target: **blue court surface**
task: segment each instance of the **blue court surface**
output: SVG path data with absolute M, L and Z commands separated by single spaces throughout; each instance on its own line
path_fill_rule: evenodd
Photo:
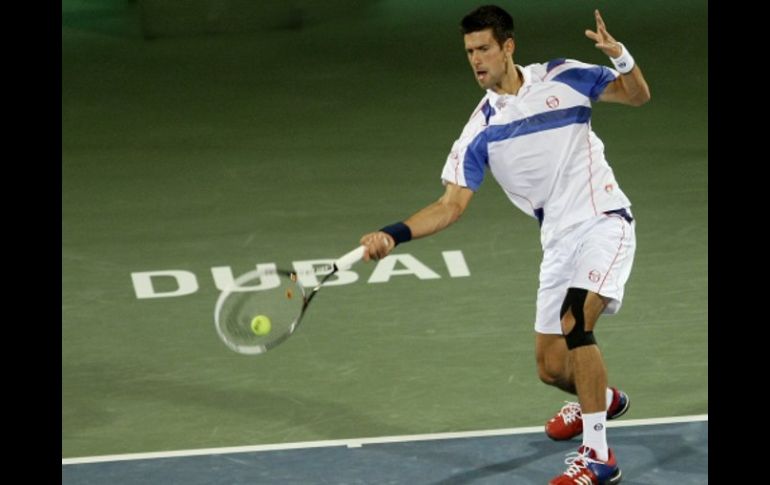
M 234 449 L 193 450 L 167 453 L 124 455 L 63 460 L 62 481 L 63 485 L 88 484 L 376 484 L 543 484 L 565 468 L 563 462 L 565 454 L 579 447 L 579 438 L 568 442 L 554 442 L 545 437 L 540 427 L 482 432 L 301 443 Z M 628 420 L 611 424 L 608 437 L 623 472 L 623 483 L 629 485 L 708 484 L 708 417 L 704 415 L 658 420 Z

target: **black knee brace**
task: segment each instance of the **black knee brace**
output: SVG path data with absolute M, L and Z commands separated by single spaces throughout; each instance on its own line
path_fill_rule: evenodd
M 596 341 L 592 331 L 585 332 L 584 305 L 587 295 L 587 290 L 578 288 L 569 288 L 560 311 L 560 318 L 563 318 L 569 309 L 575 319 L 575 323 L 571 331 L 565 335 L 566 344 L 569 350 L 579 347 L 589 345 L 595 345 Z

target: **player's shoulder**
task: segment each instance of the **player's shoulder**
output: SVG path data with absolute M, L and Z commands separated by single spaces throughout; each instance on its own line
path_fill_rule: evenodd
M 596 65 L 583 62 L 575 59 L 565 58 L 557 58 L 541 63 L 537 63 L 526 66 L 530 71 L 534 80 L 542 81 L 551 79 L 555 76 L 565 71 L 575 69 L 589 69 L 597 67 Z

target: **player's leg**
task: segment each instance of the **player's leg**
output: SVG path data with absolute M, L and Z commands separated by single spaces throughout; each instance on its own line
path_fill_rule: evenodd
M 537 297 L 535 352 L 538 374 L 541 381 L 571 394 L 577 394 L 575 379 L 567 346 L 561 326 L 561 310 L 572 276 L 575 242 L 566 237 L 558 243 L 545 249 L 540 269 L 540 284 Z M 565 403 L 556 415 L 545 424 L 545 433 L 554 440 L 568 440 L 583 433 L 582 417 L 579 403 L 574 400 Z
M 567 341 L 562 333 L 560 324 L 560 334 L 536 333 L 536 358 L 539 377 L 543 382 L 572 394 L 577 394 L 576 376 L 573 359 L 580 358 L 582 362 L 600 362 L 599 372 L 602 373 L 603 365 L 600 352 L 597 360 L 585 355 L 587 351 L 572 352 L 568 349 Z M 583 433 L 583 412 L 578 401 L 568 401 L 545 425 L 545 433 L 554 440 L 568 440 Z M 606 387 L 606 372 L 604 371 L 602 380 L 605 384 L 600 400 L 603 410 L 607 411 L 609 419 L 622 415 L 628 407 L 627 395 L 616 389 Z M 586 311 L 594 323 L 603 308 L 604 303 L 598 295 L 594 294 L 586 301 Z M 574 318 L 571 311 L 564 317 L 574 326 Z M 592 371 L 583 364 L 583 374 L 591 375 Z
M 551 480 L 551 484 L 581 483 L 606 484 L 614 484 L 620 482 L 622 475 L 613 452 L 608 448 L 606 437 L 606 407 L 607 373 L 600 351 L 593 334 L 599 316 L 607 305 L 609 299 L 581 288 L 569 288 L 562 310 L 562 325 L 573 371 L 581 410 L 581 419 L 583 426 L 583 445 L 566 460 L 568 467 L 565 472 Z
M 598 318 L 606 306 L 609 299 L 581 288 L 569 288 L 562 310 L 561 324 L 569 354 L 568 359 L 571 363 L 583 421 L 584 435 L 583 444 L 596 451 L 599 459 L 606 460 L 608 451 L 605 432 L 607 403 L 607 371 L 600 351 L 593 334 Z
M 551 483 L 565 483 L 580 480 L 593 483 L 617 483 L 621 477 L 621 472 L 606 439 L 607 404 L 611 395 L 607 390 L 607 371 L 600 351 L 593 333 L 600 315 L 604 313 L 615 313 L 620 308 L 624 287 L 630 273 L 635 249 L 634 224 L 618 215 L 609 215 L 596 218 L 582 226 L 576 253 L 573 276 L 561 309 L 561 323 L 580 405 L 583 440 L 575 458 L 568 459 L 569 466 L 563 474 L 555 478 Z M 615 412 L 615 418 L 628 408 L 627 396 L 621 413 Z
M 545 249 L 540 267 L 539 286 L 537 294 L 535 328 L 535 353 L 538 375 L 542 382 L 560 389 L 572 394 L 576 394 L 574 378 L 568 358 L 568 351 L 561 329 L 559 313 L 565 295 L 571 279 L 571 273 L 568 269 L 570 265 L 571 254 L 570 243 L 554 245 Z
M 541 381 L 571 394 L 577 394 L 573 371 L 566 342 L 561 325 L 562 309 L 573 275 L 575 242 L 567 236 L 560 243 L 545 249 L 540 269 L 540 284 L 537 295 L 535 330 L 535 353 L 538 375 Z
M 592 434 L 594 425 L 601 429 L 602 439 L 604 435 L 604 423 L 608 406 L 612 413 L 612 418 L 624 413 L 628 406 L 628 397 L 617 391 L 611 393 L 607 391 L 607 371 L 599 348 L 594 337 L 593 332 L 600 315 L 604 313 L 613 314 L 619 310 L 623 299 L 624 289 L 632 268 L 635 251 L 635 224 L 627 219 L 628 215 L 611 214 L 599 216 L 585 225 L 577 235 L 580 249 L 576 254 L 572 279 L 560 312 L 561 326 L 569 352 L 569 360 L 574 377 L 584 422 L 584 430 L 588 424 L 587 417 L 591 413 L 600 416 L 599 422 L 590 422 Z
M 560 322 L 566 311 L 565 300 L 570 287 L 590 287 L 608 293 L 608 301 L 589 299 L 586 313 L 614 313 L 620 308 L 623 286 L 629 275 L 634 249 L 633 228 L 618 215 L 599 217 L 585 223 L 555 243 L 546 248 L 541 269 L 537 302 L 536 337 L 536 355 L 538 374 L 543 382 L 576 395 L 574 368 Z M 583 433 L 583 424 L 579 402 L 568 402 L 545 425 L 546 434 L 554 440 L 568 440 Z M 608 420 L 624 415 L 630 403 L 626 394 L 616 388 L 607 388 L 604 393 Z M 613 270 L 601 274 L 596 268 Z
M 539 378 L 545 383 L 553 386 L 572 394 L 577 394 L 575 379 L 572 362 L 563 336 L 536 333 L 536 353 L 538 361 Z M 552 439 L 559 441 L 572 439 L 583 432 L 582 412 L 578 400 L 566 402 L 558 412 L 545 424 L 545 432 Z M 605 409 L 607 413 L 607 420 L 622 416 L 628 408 L 629 402 L 627 395 L 618 389 L 608 387 L 605 391 Z

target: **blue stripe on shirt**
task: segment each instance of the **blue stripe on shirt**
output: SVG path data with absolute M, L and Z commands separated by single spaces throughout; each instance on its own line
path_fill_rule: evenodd
M 475 192 L 479 188 L 483 180 L 485 167 L 488 163 L 487 141 L 483 130 L 472 141 L 467 148 L 464 156 L 463 167 L 466 186 Z
M 476 191 L 483 181 L 485 167 L 488 163 L 488 143 L 496 142 L 571 125 L 585 123 L 590 120 L 591 108 L 586 106 L 576 106 L 569 108 L 545 112 L 529 117 L 517 120 L 507 124 L 490 126 L 476 136 L 466 149 L 463 164 L 466 186 L 472 190 Z
M 494 109 L 493 109 L 490 104 L 488 99 L 482 107 L 481 110 L 485 118 L 485 124 L 489 124 L 489 119 L 496 113 Z
M 554 77 L 553 80 L 566 84 L 585 96 L 589 97 L 592 101 L 596 101 L 608 84 L 615 80 L 615 75 L 611 70 L 603 66 L 594 66 L 589 68 L 576 67 L 565 71 Z
M 554 68 L 566 62 L 566 58 L 558 58 L 560 59 L 555 59 L 548 62 L 547 67 L 547 72 L 551 71 Z

